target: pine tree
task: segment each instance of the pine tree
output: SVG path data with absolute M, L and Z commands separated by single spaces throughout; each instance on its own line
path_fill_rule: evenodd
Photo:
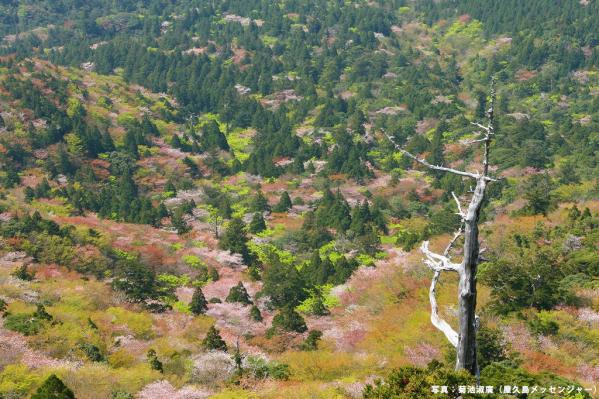
M 219 331 L 214 326 L 211 326 L 202 342 L 202 347 L 207 350 L 218 350 L 227 351 L 227 346 L 225 342 L 220 335 Z
M 207 301 L 201 289 L 202 288 L 197 287 L 194 292 L 192 298 L 190 305 L 190 309 L 193 314 L 197 315 L 203 314 L 208 310 Z
M 253 321 L 260 322 L 263 320 L 262 314 L 261 313 L 259 309 L 256 305 L 253 305 L 250 310 L 250 317 Z
M 166 193 L 170 193 L 172 196 L 176 196 L 177 195 L 177 191 L 176 188 L 171 180 L 169 180 L 166 184 L 164 188 L 164 192 Z
M 200 143 L 203 149 L 209 150 L 218 148 L 227 151 L 229 150 L 229 146 L 227 140 L 225 136 L 221 131 L 217 122 L 212 120 L 207 123 L 203 129 L 202 135 L 200 139 Z
M 45 178 L 36 186 L 35 191 L 35 196 L 38 198 L 42 198 L 47 197 L 51 190 L 51 188 L 47 179 Z
M 32 201 L 35 197 L 35 193 L 33 189 L 31 187 L 27 186 L 24 190 L 24 194 L 25 202 L 29 203 L 33 202 Z
M 317 316 L 322 316 L 329 315 L 330 313 L 324 301 L 324 299 L 323 294 L 321 289 L 317 289 L 315 300 L 315 301 L 312 306 L 311 310 L 312 314 L 316 315 Z
M 191 231 L 191 227 L 188 224 L 183 217 L 184 213 L 182 209 L 180 208 L 179 208 L 175 210 L 171 219 L 172 226 L 177 230 L 177 234 L 181 235 Z
M 243 376 L 243 356 L 240 351 L 239 344 L 239 342 L 236 343 L 235 351 L 232 358 L 235 364 L 236 371 L 235 372 L 235 376 L 237 379 Z M 235 382 L 239 384 L 239 381 Z
M 262 191 L 259 190 L 254 198 L 252 202 L 252 206 L 251 207 L 253 211 L 258 212 L 266 212 L 270 211 L 270 207 L 267 200 L 263 194 Z
M 255 212 L 253 216 L 252 220 L 249 225 L 249 231 L 254 234 L 256 234 L 266 230 L 266 224 L 261 212 Z
M 434 165 L 441 165 L 445 164 L 444 153 L 443 134 L 448 130 L 448 126 L 446 121 L 442 120 L 439 124 L 436 129 L 432 140 L 430 144 L 429 149 L 430 154 L 427 158 L 428 162 Z M 439 178 L 443 175 L 437 171 L 431 171 L 430 173 L 437 178 Z
M 252 260 L 251 255 L 247 246 L 248 238 L 245 232 L 245 223 L 239 218 L 233 218 L 229 223 L 218 245 L 223 249 L 227 249 L 234 253 L 242 255 L 243 259 L 246 264 L 250 264 Z
M 229 293 L 225 301 L 231 303 L 237 302 L 235 303 L 241 303 L 245 305 L 249 305 L 253 303 L 245 287 L 240 280 L 237 285 L 231 288 Z
M 32 399 L 74 399 L 75 397 L 73 392 L 54 374 L 51 374 L 30 398 Z
M 485 92 L 480 91 L 478 92 L 477 93 L 477 107 L 475 113 L 476 117 L 479 118 L 484 118 L 486 114 L 487 98 L 487 96 Z
M 284 191 L 281 195 L 280 199 L 276 206 L 273 209 L 274 212 L 285 212 L 290 209 L 291 209 L 292 205 L 292 202 L 290 197 L 287 191 Z
M 282 331 L 303 333 L 308 329 L 305 322 L 301 315 L 294 310 L 292 306 L 286 306 L 273 318 L 272 325 L 273 330 L 278 331 Z

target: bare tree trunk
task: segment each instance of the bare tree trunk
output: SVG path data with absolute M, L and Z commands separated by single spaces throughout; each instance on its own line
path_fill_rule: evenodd
M 478 321 L 475 311 L 477 298 L 476 277 L 479 258 L 479 238 L 478 223 L 486 186 L 486 180 L 479 178 L 472 199 L 464 219 L 464 234 L 463 259 L 459 273 L 458 303 L 459 307 L 459 339 L 457 349 L 457 358 L 456 369 L 465 369 L 474 375 L 478 374 L 476 350 L 476 333 Z
M 431 321 L 433 325 L 443 332 L 448 340 L 456 349 L 456 370 L 463 369 L 478 377 L 479 373 L 477 358 L 476 334 L 478 327 L 478 318 L 476 314 L 477 296 L 476 277 L 480 254 L 478 225 L 482 206 L 484 201 L 486 185 L 496 179 L 489 176 L 489 160 L 490 144 L 495 133 L 494 118 L 494 106 L 495 96 L 494 81 L 492 81 L 490 95 L 490 107 L 487 112 L 488 122 L 486 126 L 479 123 L 472 123 L 482 130 L 478 133 L 483 137 L 471 141 L 467 144 L 483 143 L 483 173 L 474 173 L 431 164 L 424 159 L 417 157 L 394 143 L 392 138 L 386 135 L 400 152 L 429 169 L 451 173 L 476 181 L 476 186 L 466 212 L 462 208 L 460 200 L 452 193 L 462 220 L 462 224 L 442 255 L 430 251 L 428 241 L 423 242 L 421 250 L 425 256 L 424 262 L 434 271 L 429 294 L 431 306 Z M 436 287 L 442 271 L 457 272 L 459 276 L 458 299 L 458 316 L 459 328 L 456 332 L 439 314 L 436 298 Z M 452 263 L 450 250 L 462 234 L 464 235 L 463 256 L 461 263 Z

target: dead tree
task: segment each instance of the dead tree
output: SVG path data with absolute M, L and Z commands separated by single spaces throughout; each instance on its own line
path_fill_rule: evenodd
M 424 263 L 432 269 L 434 273 L 430 288 L 429 296 L 431 307 L 431 321 L 434 326 L 444 333 L 448 340 L 457 349 L 456 370 L 465 369 L 474 375 L 478 375 L 478 369 L 476 351 L 476 331 L 478 327 L 478 318 L 475 313 L 477 296 L 476 277 L 481 252 L 479 246 L 479 219 L 488 183 L 496 180 L 489 175 L 489 157 L 490 145 L 495 133 L 494 114 L 495 92 L 494 81 L 492 81 L 490 91 L 490 106 L 487 112 L 487 125 L 473 122 L 479 129 L 477 139 L 470 141 L 466 144 L 475 144 L 479 143 L 483 145 L 483 171 L 469 172 L 432 164 L 421 158 L 417 157 L 396 144 L 391 137 L 386 134 L 389 139 L 401 153 L 429 169 L 451 173 L 467 178 L 476 183 L 468 206 L 464 209 L 461 204 L 460 199 L 452 192 L 461 221 L 460 227 L 451 240 L 442 254 L 435 253 L 430 250 L 428 241 L 423 242 L 421 250 L 425 256 Z M 458 315 L 459 321 L 459 328 L 457 332 L 439 314 L 436 298 L 436 287 L 442 271 L 455 272 L 459 275 L 458 301 L 459 309 Z M 463 236 L 462 259 L 460 263 L 452 262 L 450 252 L 452 248 Z

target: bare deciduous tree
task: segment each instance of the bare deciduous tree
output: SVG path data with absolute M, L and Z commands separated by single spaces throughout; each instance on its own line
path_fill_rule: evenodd
M 432 164 L 421 158 L 417 157 L 396 144 L 390 136 L 386 134 L 387 137 L 401 153 L 429 169 L 451 173 L 473 180 L 476 184 L 467 208 L 463 209 L 459 198 L 452 192 L 458 210 L 457 214 L 461 217 L 461 225 L 442 254 L 435 253 L 430 250 L 428 241 L 423 242 L 421 250 L 425 256 L 424 263 L 432 269 L 434 273 L 430 288 L 429 297 L 431 305 L 431 321 L 434 326 L 443 332 L 451 344 L 455 347 L 457 352 L 456 369 L 464 369 L 477 376 L 478 370 L 476 351 L 476 331 L 478 327 L 478 318 L 475 313 L 477 296 L 476 277 L 480 256 L 478 223 L 487 185 L 496 180 L 489 175 L 489 157 L 490 145 L 495 133 L 494 114 L 495 92 L 494 81 L 492 81 L 490 91 L 490 104 L 487 114 L 487 125 L 473 122 L 480 130 L 478 139 L 472 140 L 466 144 L 474 144 L 481 143 L 483 147 L 483 171 L 474 173 Z M 458 300 L 459 308 L 458 312 L 459 324 L 458 331 L 454 330 L 439 314 L 436 298 L 436 287 L 442 271 L 457 272 L 459 277 Z M 462 259 L 460 263 L 452 262 L 450 253 L 452 248 L 463 236 Z

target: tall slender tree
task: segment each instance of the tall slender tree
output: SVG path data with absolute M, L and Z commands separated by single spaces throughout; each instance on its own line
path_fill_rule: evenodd
M 480 129 L 478 138 L 467 143 L 472 145 L 477 144 L 483 144 L 483 159 L 482 172 L 469 172 L 432 164 L 425 159 L 419 158 L 395 143 L 391 136 L 387 135 L 388 139 L 394 143 L 396 149 L 412 160 L 434 171 L 450 173 L 475 181 L 475 187 L 473 191 L 467 208 L 463 209 L 460 199 L 452 192 L 462 223 L 442 254 L 435 253 L 430 250 L 428 240 L 422 243 L 421 250 L 425 256 L 424 263 L 432 269 L 434 273 L 430 287 L 429 298 L 431 305 L 431 321 L 433 325 L 443 332 L 449 341 L 456 349 L 456 370 L 464 369 L 474 375 L 479 375 L 477 359 L 476 333 L 479 323 L 476 313 L 477 293 L 476 278 L 477 270 L 480 259 L 479 226 L 480 213 L 484 202 L 487 185 L 496 180 L 489 175 L 489 155 L 491 143 L 495 133 L 494 109 L 495 99 L 495 83 L 492 79 L 490 91 L 489 107 L 486 113 L 487 119 L 486 126 L 477 122 L 471 123 Z M 442 271 L 457 272 L 459 277 L 458 298 L 458 317 L 459 327 L 457 332 L 439 314 L 436 296 L 436 287 Z M 463 239 L 461 263 L 454 263 L 451 259 L 451 249 Z

